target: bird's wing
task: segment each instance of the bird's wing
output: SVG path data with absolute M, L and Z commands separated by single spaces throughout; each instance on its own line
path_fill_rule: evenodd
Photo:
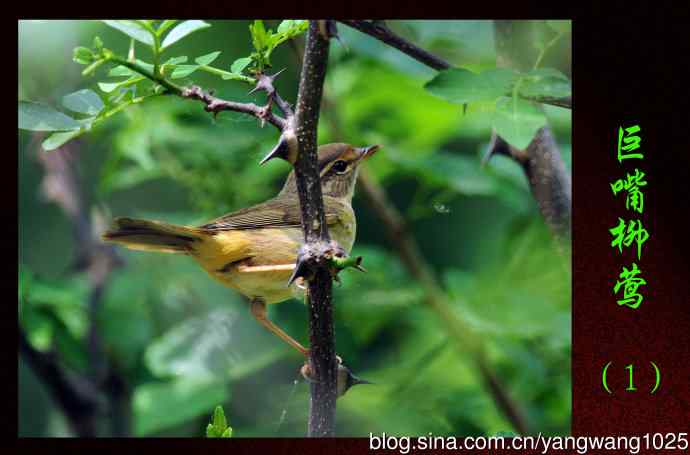
M 275 198 L 266 202 L 225 215 L 199 227 L 207 231 L 245 230 L 250 229 L 286 227 L 300 228 L 301 224 L 299 200 L 295 199 Z M 327 225 L 337 224 L 339 209 L 346 204 L 335 199 L 324 197 Z

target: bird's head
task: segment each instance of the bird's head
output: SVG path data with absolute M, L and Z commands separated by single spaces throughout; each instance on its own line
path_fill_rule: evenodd
M 379 145 L 358 148 L 346 143 L 332 143 L 318 147 L 318 164 L 323 196 L 346 199 L 351 202 L 359 170 L 359 166 L 379 149 Z M 281 193 L 297 191 L 293 170 L 289 176 Z

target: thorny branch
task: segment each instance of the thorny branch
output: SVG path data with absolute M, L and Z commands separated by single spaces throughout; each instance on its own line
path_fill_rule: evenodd
M 339 246 L 330 240 L 326 222 L 317 163 L 317 131 L 323 87 L 328 59 L 330 34 L 324 34 L 321 21 L 310 21 L 301 73 L 295 119 L 295 132 L 297 139 L 298 152 L 294 166 L 301 208 L 302 224 L 306 242 L 300 251 L 297 268 L 302 264 L 309 264 L 310 274 L 308 285 L 310 348 L 309 366 L 313 375 L 313 380 L 310 385 L 311 393 L 308 435 L 312 437 L 335 436 L 336 377 L 337 367 L 335 347 L 332 300 L 332 275 L 328 258 L 341 253 Z

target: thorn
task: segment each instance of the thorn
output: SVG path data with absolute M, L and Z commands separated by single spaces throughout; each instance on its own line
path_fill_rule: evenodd
M 305 258 L 305 254 L 301 250 L 298 255 L 297 262 L 292 274 L 288 281 L 287 286 L 288 288 L 292 285 L 294 281 L 301 277 L 307 280 L 307 274 L 309 266 Z
M 280 74 L 284 72 L 287 68 L 285 67 L 277 72 L 271 76 L 268 77 L 271 79 L 271 82 L 275 80 Z
M 289 149 L 287 140 L 281 135 L 281 137 L 277 145 L 261 160 L 259 164 L 262 165 L 274 158 L 280 158 L 288 161 L 288 153 Z

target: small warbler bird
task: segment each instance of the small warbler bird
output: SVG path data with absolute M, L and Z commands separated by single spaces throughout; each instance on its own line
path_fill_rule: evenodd
M 267 318 L 266 305 L 284 301 L 303 292 L 295 283 L 288 288 L 287 283 L 295 265 L 298 251 L 304 240 L 301 224 L 301 214 L 295 176 L 292 170 L 277 196 L 263 203 L 225 215 L 199 227 L 180 226 L 161 222 L 127 218 L 115 218 L 113 228 L 103 234 L 103 240 L 121 244 L 130 249 L 148 251 L 185 254 L 191 256 L 215 279 L 249 298 L 253 316 L 264 326 L 303 354 L 310 352 Z M 360 164 L 378 150 L 378 145 L 360 148 L 342 143 L 331 143 L 318 148 L 318 164 L 323 196 L 325 215 L 331 237 L 349 254 L 356 235 L 356 219 L 351 204 Z

